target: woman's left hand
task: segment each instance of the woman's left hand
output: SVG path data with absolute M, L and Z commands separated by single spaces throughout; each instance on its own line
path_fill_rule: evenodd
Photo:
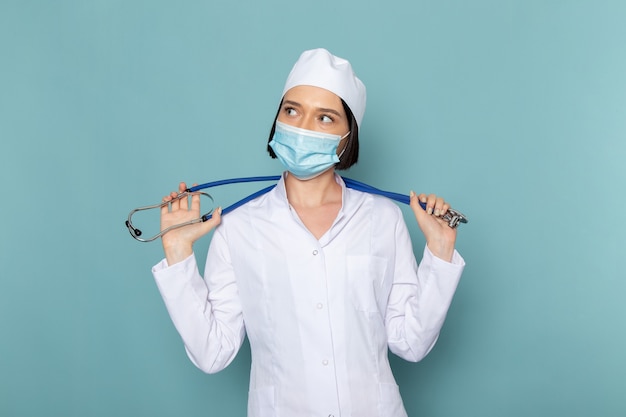
M 457 232 L 455 228 L 449 227 L 448 223 L 441 218 L 451 206 L 444 199 L 433 194 L 428 195 L 424 194 L 417 195 L 411 190 L 410 197 L 410 206 L 414 213 L 420 228 L 425 237 L 429 250 L 436 256 L 446 261 L 450 262 L 453 255 Z M 426 209 L 425 211 L 419 203 L 421 202 L 426 204 Z

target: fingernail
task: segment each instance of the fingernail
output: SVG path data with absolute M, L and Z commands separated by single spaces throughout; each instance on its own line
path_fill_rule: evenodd
M 412 190 L 411 190 L 409 195 L 410 195 L 411 198 L 415 197 L 415 192 Z

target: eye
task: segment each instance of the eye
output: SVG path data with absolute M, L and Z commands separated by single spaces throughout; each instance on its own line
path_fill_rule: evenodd
M 324 123 L 331 123 L 335 120 L 333 118 L 327 115 L 321 115 L 320 118 L 321 122 Z
M 293 116 L 297 115 L 297 112 L 295 108 L 291 107 L 286 107 L 285 106 L 284 111 L 288 116 Z

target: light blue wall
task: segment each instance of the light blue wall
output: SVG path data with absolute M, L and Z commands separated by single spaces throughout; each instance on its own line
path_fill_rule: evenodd
M 213 1 L 48 1 L 0 0 L 0 178 L 2 190 L 0 245 L 0 416 L 244 416 L 249 362 L 247 346 L 229 369 L 212 376 L 201 374 L 187 359 L 149 272 L 162 255 L 159 243 L 144 245 L 131 240 L 123 224 L 130 208 L 157 201 L 180 181 L 205 182 L 229 177 L 277 174 L 282 168 L 265 154 L 266 138 L 286 74 L 302 50 L 322 46 L 350 60 L 368 88 L 369 103 L 362 129 L 362 159 L 347 175 L 385 189 L 406 193 L 411 189 L 442 194 L 471 219 L 460 231 L 458 246 L 468 265 L 437 347 L 421 364 L 392 361 L 410 415 L 435 417 L 626 416 L 626 325 L 624 256 L 626 195 L 626 3 L 622 1 L 489 1 Z M 261 186 L 253 185 L 214 191 L 219 203 L 225 205 Z M 424 243 L 412 218 L 406 213 L 418 255 Z M 209 241 L 197 245 L 201 260 Z

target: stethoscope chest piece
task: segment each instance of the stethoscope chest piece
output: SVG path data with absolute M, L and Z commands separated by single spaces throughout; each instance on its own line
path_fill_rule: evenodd
M 449 227 L 455 228 L 461 223 L 468 223 L 467 217 L 460 212 L 450 208 L 442 217 L 443 220 L 448 222 Z

